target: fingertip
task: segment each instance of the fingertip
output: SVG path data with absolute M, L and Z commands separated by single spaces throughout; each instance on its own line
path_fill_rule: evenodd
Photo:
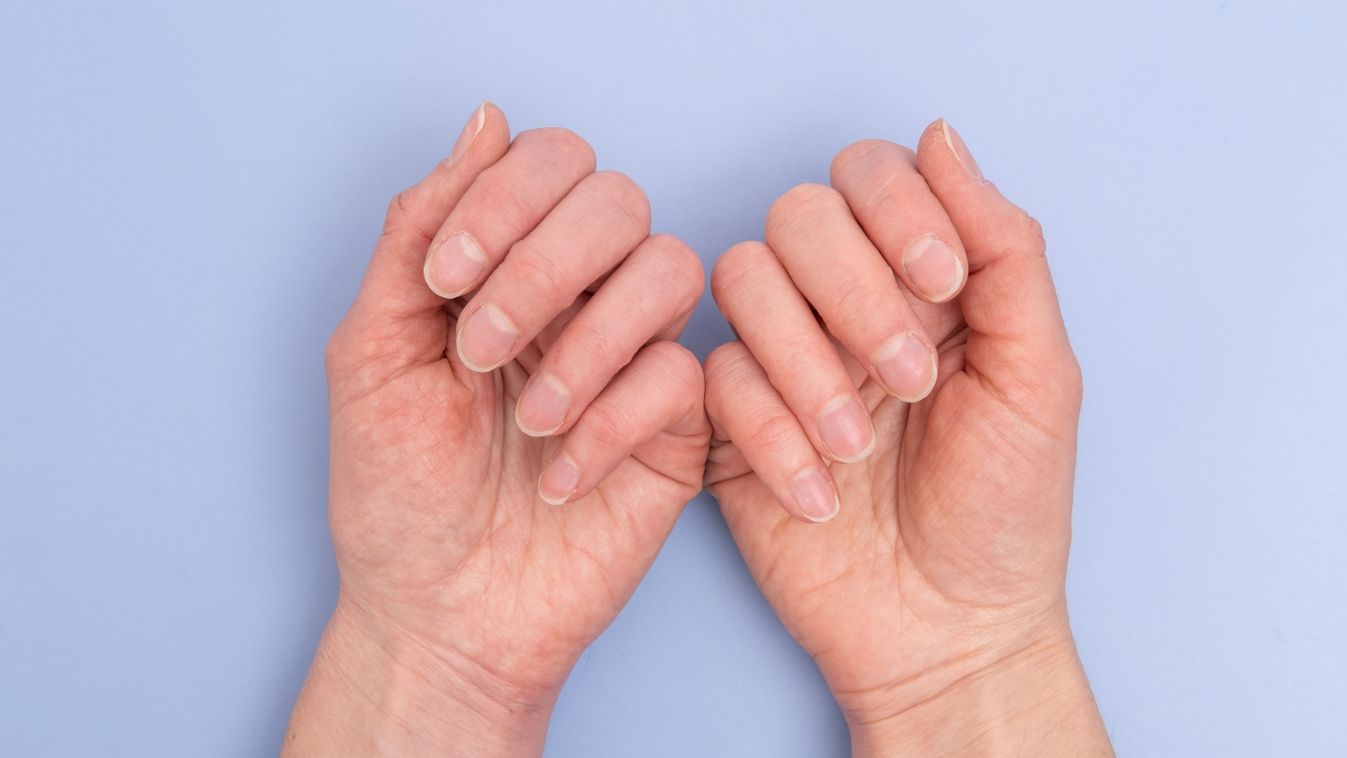
M 478 109 L 482 119 L 482 124 L 479 137 L 485 141 L 489 140 L 491 144 L 502 145 L 508 145 L 509 141 L 510 129 L 507 117 L 501 109 L 492 101 L 488 99 L 482 102 Z
M 947 302 L 958 295 L 965 283 L 967 267 L 964 262 L 964 254 L 935 235 L 927 234 L 914 240 L 903 252 L 900 263 L 904 280 L 921 299 L 934 304 Z
M 547 437 L 557 434 L 565 424 L 573 402 L 570 391 L 558 380 L 547 373 L 538 373 L 530 380 L 515 405 L 515 419 L 517 427 L 525 434 L 532 437 Z
M 435 294 L 450 301 L 465 294 L 483 273 L 488 263 L 487 256 L 470 232 L 462 231 L 433 243 L 427 253 L 423 269 L 423 275 L 427 285 Z
M 798 473 L 791 481 L 791 488 L 798 515 L 810 523 L 824 523 L 833 519 L 840 511 L 840 498 L 832 479 L 823 467 L 810 467 Z
M 456 331 L 456 349 L 460 362 L 469 369 L 478 373 L 490 372 L 512 358 L 521 339 L 521 332 L 512 319 L 493 303 L 487 303 L 472 311 L 470 315 L 459 320 Z M 470 357 L 468 353 L 474 353 L 477 357 Z
M 876 447 L 876 435 L 869 412 L 858 398 L 851 394 L 842 394 L 828 402 L 820 412 L 816 424 L 820 440 L 830 458 L 843 463 L 854 463 L 866 460 Z
M 936 384 L 938 365 L 936 351 L 913 333 L 909 332 L 894 337 L 878 349 L 871 358 L 874 373 L 888 394 L 904 402 L 915 403 L 928 396 Z
M 970 180 L 975 184 L 983 184 L 987 182 L 977 162 L 960 134 L 944 117 L 935 120 L 925 129 L 918 143 L 918 169 L 929 178 L 932 171 L 938 174 L 945 173 L 952 178 Z
M 570 456 L 563 452 L 558 452 L 544 468 L 539 477 L 537 489 L 540 498 L 549 505 L 558 506 L 564 505 L 577 494 L 582 473 Z
M 508 132 L 508 121 L 502 109 L 490 99 L 488 98 L 483 100 L 479 107 L 483 115 L 484 125 L 489 124 L 505 127 Z

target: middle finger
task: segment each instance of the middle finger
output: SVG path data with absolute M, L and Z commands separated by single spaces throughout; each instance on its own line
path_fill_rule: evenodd
M 767 217 L 766 239 L 798 288 L 818 312 L 829 329 L 891 395 L 907 402 L 915 402 L 927 396 L 936 382 L 936 354 L 927 332 L 902 292 L 892 270 L 856 222 L 841 194 L 824 185 L 806 184 L 791 189 L 774 203 Z

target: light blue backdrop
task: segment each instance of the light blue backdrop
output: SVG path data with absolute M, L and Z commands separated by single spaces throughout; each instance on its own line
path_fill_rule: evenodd
M 658 229 L 683 235 L 709 263 L 732 242 L 757 236 L 768 202 L 794 182 L 825 179 L 830 154 L 861 136 L 913 141 L 927 121 L 944 114 L 963 132 L 987 175 L 1044 222 L 1070 328 L 1087 376 L 1070 591 L 1076 633 L 1108 727 L 1124 756 L 1345 755 L 1347 703 L 1347 467 L 1343 463 L 1347 260 L 1346 13 L 1337 2 L 932 3 L 535 3 L 137 2 L 6 2 L 0 10 L 0 753 L 17 756 L 242 756 L 274 753 L 336 586 L 324 515 L 326 421 L 321 346 L 353 294 L 388 198 L 445 153 L 472 108 L 485 96 L 501 104 L 516 128 L 565 124 L 591 140 L 603 166 L 625 170 L 649 190 Z M 811 756 L 844 754 L 846 730 L 819 677 L 758 596 L 710 500 L 694 501 L 629 607 L 575 668 L 552 722 L 550 756 Z M 702 355 L 728 334 L 706 299 L 685 340 Z

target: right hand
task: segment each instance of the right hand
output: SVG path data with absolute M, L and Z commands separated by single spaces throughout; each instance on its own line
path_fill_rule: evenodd
M 916 151 L 873 139 L 844 149 L 832 163 L 832 186 L 802 185 L 781 196 L 767 216 L 766 243 L 743 243 L 721 256 L 711 278 L 716 300 L 742 341 L 720 347 L 706 359 L 708 409 L 715 432 L 706 478 L 753 575 L 786 626 L 816 661 L 849 721 L 857 754 L 993 753 L 1007 741 L 1029 754 L 1108 754 L 1108 743 L 1077 659 L 1067 622 L 1064 591 L 1081 380 L 1060 316 L 1038 224 L 985 181 L 959 136 L 941 120 L 927 128 Z

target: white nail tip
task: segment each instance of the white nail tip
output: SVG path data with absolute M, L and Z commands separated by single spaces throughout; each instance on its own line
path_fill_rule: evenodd
M 956 160 L 958 160 L 958 153 L 954 146 L 948 123 L 943 117 L 939 121 L 942 137 L 947 147 Z
M 480 133 L 485 124 L 486 116 L 486 107 L 492 102 L 489 100 L 484 100 L 479 106 L 476 113 L 476 125 L 473 133 L 473 137 Z
M 832 511 L 829 515 L 821 517 L 815 517 L 808 514 L 803 514 L 811 523 L 820 524 L 828 522 L 835 518 L 840 512 L 840 498 L 834 495 L 834 507 Z
M 834 460 L 840 463 L 857 463 L 866 459 L 874 452 L 877 443 L 876 436 L 872 434 L 868 445 L 860 452 L 852 456 L 842 457 L 829 453 L 830 457 Z
M 561 506 L 565 505 L 569 498 L 569 495 L 560 499 L 554 499 L 545 495 L 539 490 L 538 495 L 546 504 L 553 506 Z
M 965 277 L 964 266 L 960 257 L 951 250 L 954 259 L 955 273 L 954 284 L 945 292 L 934 298 L 935 302 L 942 303 L 953 297 L 960 289 L 963 285 Z

